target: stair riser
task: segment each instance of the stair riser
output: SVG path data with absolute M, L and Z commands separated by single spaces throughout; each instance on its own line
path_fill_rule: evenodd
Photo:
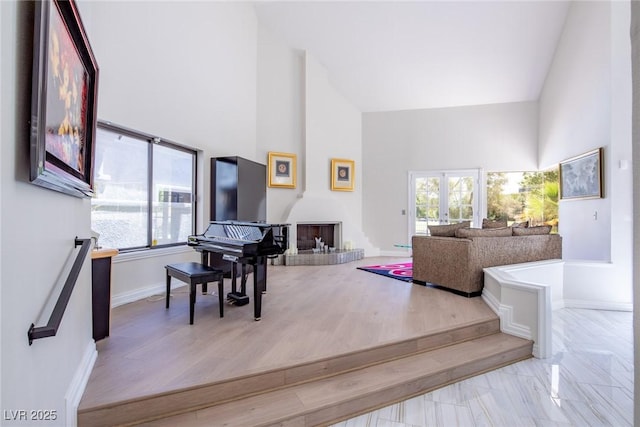
M 193 410 L 213 405 L 221 402 L 240 398 L 276 388 L 329 376 L 412 354 L 453 344 L 499 332 L 499 319 L 492 320 L 405 341 L 306 364 L 235 379 L 225 382 L 175 391 L 142 399 L 137 399 L 106 407 L 78 412 L 78 425 L 95 427 L 119 424 L 127 424 Z
M 426 393 L 466 378 L 481 374 L 531 357 L 532 347 L 528 345 L 496 356 L 476 361 L 435 374 L 420 378 L 363 396 L 310 413 L 306 414 L 302 422 L 299 416 L 289 420 L 282 420 L 275 424 L 267 424 L 271 426 L 302 426 L 309 427 L 329 424 L 364 413 L 422 394 Z

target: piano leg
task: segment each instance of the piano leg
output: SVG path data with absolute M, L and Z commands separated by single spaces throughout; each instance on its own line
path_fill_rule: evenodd
M 242 273 L 241 280 L 241 293 L 242 295 L 246 295 L 246 289 L 247 277 L 248 273 L 247 271 L 248 269 L 247 264 L 242 263 L 241 268 Z
M 262 256 L 258 256 L 254 268 L 253 278 L 254 292 L 254 317 L 256 321 L 261 320 L 261 310 L 262 296 L 266 291 L 266 269 L 267 271 L 266 257 Z
M 231 275 L 232 281 L 231 292 L 235 294 L 236 292 L 237 294 L 237 284 L 236 280 L 237 270 L 237 264 L 236 262 L 232 262 L 232 268 Z

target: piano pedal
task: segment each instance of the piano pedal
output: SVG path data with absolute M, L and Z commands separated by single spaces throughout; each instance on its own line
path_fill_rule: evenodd
M 227 301 L 231 304 L 239 306 L 241 306 L 245 305 L 249 303 L 249 298 L 247 295 L 243 295 L 238 293 L 228 293 L 227 296 Z

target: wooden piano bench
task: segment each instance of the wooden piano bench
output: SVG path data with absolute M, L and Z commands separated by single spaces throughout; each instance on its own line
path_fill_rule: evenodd
M 165 266 L 166 272 L 166 308 L 169 309 L 170 299 L 170 285 L 172 276 L 173 277 L 190 285 L 190 324 L 194 324 L 194 309 L 196 298 L 196 284 L 202 284 L 202 293 L 206 293 L 208 283 L 218 281 L 218 287 L 219 311 L 221 319 L 223 316 L 223 271 L 221 270 L 212 268 L 196 262 L 188 262 L 184 263 L 170 264 Z

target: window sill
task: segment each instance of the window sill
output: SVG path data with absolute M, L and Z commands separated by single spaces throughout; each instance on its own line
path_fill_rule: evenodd
M 158 257 L 183 253 L 191 253 L 195 252 L 193 248 L 185 244 L 181 246 L 174 246 L 165 248 L 149 249 L 120 253 L 113 258 L 113 263 L 118 263 Z

